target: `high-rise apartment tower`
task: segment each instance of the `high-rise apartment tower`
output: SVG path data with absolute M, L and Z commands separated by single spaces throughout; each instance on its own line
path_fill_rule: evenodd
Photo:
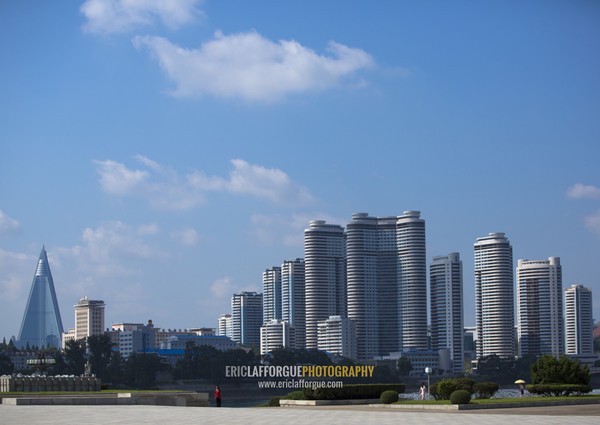
M 357 337 L 357 357 L 362 360 L 367 360 L 407 348 L 427 348 L 427 306 L 425 252 L 425 232 L 424 221 L 419 218 L 419 212 L 407 211 L 402 216 L 380 217 L 372 217 L 365 213 L 353 213 L 352 220 L 347 226 L 347 276 L 348 317 L 355 322 Z
M 397 219 L 397 237 L 399 265 L 398 270 L 399 288 L 398 295 L 399 323 L 399 338 L 402 349 L 428 349 L 427 326 L 427 275 L 426 254 L 425 221 L 421 219 L 419 211 L 406 211 Z
M 495 354 L 501 357 L 514 357 L 514 290 L 512 246 L 504 233 L 490 233 L 489 236 L 477 238 L 474 248 L 475 265 L 476 321 L 478 339 L 477 346 L 477 358 Z
M 222 336 L 232 337 L 232 318 L 231 314 L 221 314 L 218 319 L 217 335 Z
M 343 227 L 339 225 L 329 224 L 320 220 L 316 220 L 309 223 L 309 228 L 305 229 L 304 236 L 305 266 L 305 291 L 306 325 L 306 348 L 317 348 L 318 340 L 318 322 L 337 315 L 346 317 L 346 237 Z
M 565 290 L 565 326 L 566 354 L 581 355 L 588 355 L 593 354 L 593 326 L 592 303 L 592 291 L 582 285 L 573 285 Z
M 562 271 L 559 257 L 551 257 L 547 260 L 518 260 L 517 271 L 517 324 L 520 356 L 550 354 L 557 357 L 564 353 L 564 349 L 562 301 Z
M 434 350 L 449 349 L 453 372 L 459 373 L 464 370 L 464 324 L 462 262 L 458 253 L 451 253 L 446 256 L 435 256 L 430 265 L 430 297 L 431 319 L 431 348 Z
M 282 318 L 282 290 L 281 267 L 274 266 L 264 271 L 262 275 L 263 293 L 263 324 L 269 323 L 272 320 L 277 320 Z
M 260 347 L 260 328 L 263 323 L 263 314 L 262 295 L 255 292 L 243 292 L 232 296 L 232 340 L 241 344 L 249 346 Z
M 104 301 L 100 300 L 90 300 L 86 297 L 84 297 L 74 306 L 75 314 L 75 339 L 77 340 L 94 335 L 100 335 L 104 333 L 105 305 Z
M 305 263 L 303 259 L 299 258 L 294 260 L 287 260 L 282 264 L 281 269 L 282 301 L 282 319 L 292 325 L 295 330 L 295 338 L 294 340 L 295 348 L 305 348 L 306 337 L 305 336 L 306 319 L 305 298 Z

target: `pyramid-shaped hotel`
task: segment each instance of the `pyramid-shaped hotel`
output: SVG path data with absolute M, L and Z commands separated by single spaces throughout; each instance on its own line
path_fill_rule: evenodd
M 60 348 L 63 328 L 53 280 L 49 265 L 45 247 L 43 247 L 40 254 L 37 265 L 19 334 L 17 343 L 19 347 L 24 348 L 27 346 L 41 348 L 50 346 Z

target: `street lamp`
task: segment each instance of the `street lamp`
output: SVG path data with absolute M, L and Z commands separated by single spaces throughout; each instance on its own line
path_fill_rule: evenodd
M 427 399 L 431 398 L 430 397 L 430 375 L 432 372 L 432 368 L 428 367 L 425 368 L 425 372 L 427 375 Z

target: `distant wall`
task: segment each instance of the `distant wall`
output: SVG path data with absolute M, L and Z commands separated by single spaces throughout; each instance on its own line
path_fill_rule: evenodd
M 94 377 L 45 377 L 25 376 L 21 377 L 5 376 L 0 376 L 0 392 L 60 392 L 64 391 L 74 392 L 97 391 L 101 391 L 101 380 Z

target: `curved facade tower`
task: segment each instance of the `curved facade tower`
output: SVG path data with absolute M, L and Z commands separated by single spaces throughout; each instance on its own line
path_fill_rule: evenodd
M 347 283 L 348 317 L 355 322 L 357 345 L 356 350 L 358 359 L 367 360 L 377 356 L 385 355 L 399 350 L 398 329 L 398 251 L 396 233 L 397 217 L 372 218 L 365 213 L 357 213 L 352 215 L 352 220 L 347 226 Z
M 54 347 L 61 348 L 61 339 L 63 331 L 63 327 L 53 281 L 45 248 L 42 248 L 38 261 L 18 338 L 18 345 L 24 348 L 29 344 L 30 348 L 34 346 L 41 348 L 50 346 Z
M 491 233 L 485 237 L 477 238 L 474 248 L 475 265 L 474 269 L 475 277 L 476 305 L 476 322 L 478 339 L 477 354 L 478 358 L 494 354 L 503 357 L 511 357 L 515 355 L 514 344 L 514 288 L 512 246 L 504 233 Z
M 405 211 L 397 220 L 398 272 L 398 280 L 399 338 L 402 349 L 424 349 L 428 348 L 427 329 L 427 285 L 425 221 L 420 218 L 420 211 Z
M 427 293 L 425 237 L 425 222 L 421 219 L 419 211 L 406 211 L 402 216 L 382 217 L 371 217 L 365 213 L 355 213 L 347 227 L 347 267 L 348 317 L 355 322 L 357 337 L 357 359 L 364 360 L 402 350 L 427 348 Z
M 517 322 L 520 356 L 549 354 L 558 357 L 564 353 L 562 301 L 562 272 L 559 257 L 551 257 L 547 260 L 518 260 L 517 273 Z
M 309 223 L 309 228 L 305 229 L 304 236 L 305 264 L 305 293 L 306 323 L 306 348 L 315 350 L 318 346 L 318 322 L 326 320 L 331 316 L 346 316 L 346 237 L 343 226 L 328 224 L 324 221 L 316 220 Z

